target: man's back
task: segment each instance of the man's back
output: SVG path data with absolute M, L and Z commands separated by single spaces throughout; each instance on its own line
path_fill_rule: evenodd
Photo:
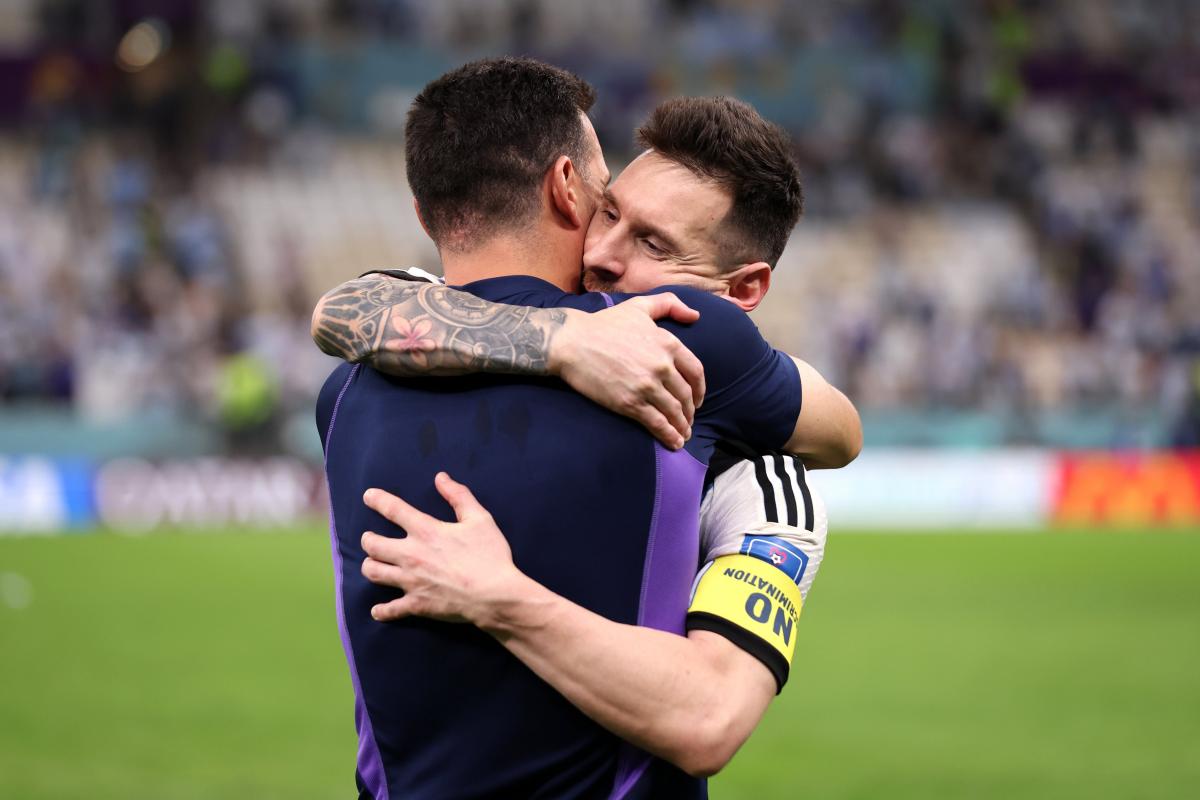
M 474 377 L 429 381 L 394 379 L 365 367 L 343 365 L 330 376 L 319 403 L 335 531 L 339 610 L 358 697 L 360 787 L 379 800 L 387 787 L 398 796 L 608 797 L 628 778 L 640 788 L 654 782 L 656 773 L 694 794 L 703 787 L 659 760 L 639 776 L 617 774 L 634 764 L 628 747 L 584 716 L 488 636 L 474 628 L 415 619 L 384 625 L 371 620 L 370 607 L 395 596 L 365 580 L 358 571 L 363 557 L 357 540 L 365 529 L 392 536 L 402 533 L 361 504 L 361 492 L 372 485 L 399 494 L 419 509 L 447 520 L 454 516 L 432 485 L 441 469 L 470 486 L 509 537 L 516 564 L 531 577 L 585 607 L 619 622 L 649 624 L 681 632 L 698 550 L 697 511 L 704 467 L 686 452 L 668 453 L 632 422 L 609 413 L 554 380 Z M 495 289 L 517 280 L 483 281 Z
M 378 487 L 402 496 L 422 511 L 449 521 L 452 512 L 432 488 L 434 475 L 443 469 L 470 487 L 510 539 L 516 566 L 546 587 L 612 620 L 682 633 L 691 582 L 697 566 L 699 502 L 708 454 L 718 438 L 737 438 L 767 449 L 785 442 L 799 411 L 799 380 L 791 360 L 769 348 L 742 312 L 726 301 L 689 290 L 683 299 L 701 311 L 700 323 L 673 329 L 705 364 L 709 390 L 687 449 L 669 453 L 632 422 L 601 409 L 552 380 L 477 376 L 428 382 L 390 378 L 365 367 L 340 366 L 327 382 L 317 405 L 330 487 L 340 622 L 358 700 L 359 776 L 363 796 L 462 797 L 704 797 L 704 784 L 628 746 L 590 721 L 486 635 L 471 627 L 419 620 L 384 625 L 371 620 L 370 607 L 393 596 L 362 578 L 359 538 L 363 530 L 397 536 L 403 533 L 366 508 L 360 499 L 365 488 Z M 572 296 L 528 276 L 483 280 L 464 288 L 484 299 L 522 305 L 603 308 L 604 295 Z

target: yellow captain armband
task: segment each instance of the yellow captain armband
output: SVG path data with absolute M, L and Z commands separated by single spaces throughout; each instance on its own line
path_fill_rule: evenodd
M 687 618 L 688 630 L 707 630 L 723 635 L 762 661 L 776 678 L 778 692 L 786 681 L 795 650 L 797 624 L 802 608 L 801 592 L 793 577 L 773 563 L 756 555 L 736 554 L 722 556 L 709 563 L 697 577 Z

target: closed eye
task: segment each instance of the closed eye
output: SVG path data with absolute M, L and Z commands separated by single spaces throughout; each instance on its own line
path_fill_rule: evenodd
M 655 244 L 652 240 L 646 238 L 641 240 L 649 252 L 654 255 L 659 256 L 667 255 L 667 251 Z

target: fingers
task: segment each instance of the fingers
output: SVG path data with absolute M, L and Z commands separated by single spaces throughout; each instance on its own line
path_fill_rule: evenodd
M 676 450 L 682 447 L 691 434 L 691 426 L 685 415 L 683 403 L 662 384 L 647 381 L 638 391 L 623 413 L 639 422 L 656 438 L 671 449 Z M 690 402 L 691 392 L 680 377 L 674 375 L 665 382 L 670 385 L 674 379 L 675 391 L 680 391 Z
M 663 348 L 670 359 L 656 368 L 656 375 L 666 389 L 676 398 L 683 408 L 683 414 L 689 428 L 694 422 L 695 410 L 703 400 L 705 391 L 704 368 L 700 361 L 676 336 L 665 330 L 658 331 L 660 341 L 659 346 Z M 687 429 L 679 428 L 686 438 L 690 438 L 690 433 Z M 661 408 L 664 413 L 671 417 L 671 409 Z
M 643 403 L 634 410 L 631 416 L 664 445 L 670 449 L 675 450 L 682 448 L 686 441 L 683 434 L 655 407 L 647 403 Z
M 656 320 L 664 318 L 669 318 L 682 323 L 688 323 L 695 322 L 699 317 L 699 313 L 688 306 L 674 294 L 669 292 L 652 295 L 641 298 L 636 298 L 633 302 L 639 302 L 651 318 Z
M 703 381 L 703 367 L 693 354 L 673 335 L 666 331 L 659 331 L 660 341 L 668 359 L 657 368 L 655 373 L 660 385 L 649 385 L 646 395 L 686 440 L 690 438 L 696 410 L 696 387 L 693 383 L 697 369 Z M 680 369 L 680 364 L 691 374 L 691 378 Z
M 471 518 L 480 517 L 485 515 L 490 516 L 489 512 L 480 504 L 468 487 L 454 480 L 446 472 L 439 472 L 435 477 L 435 486 L 441 495 L 453 509 L 459 522 L 464 522 Z
M 403 568 L 394 564 L 380 561 L 372 557 L 368 557 L 362 562 L 361 571 L 363 576 L 373 583 L 400 589 L 405 589 L 405 580 L 406 574 Z
M 691 426 L 684 412 L 684 406 L 676 396 L 663 385 L 655 388 L 648 398 L 648 402 L 663 416 L 679 438 L 678 443 L 672 449 L 682 447 L 691 434 Z M 682 388 L 683 394 L 691 401 L 690 392 L 680 377 L 675 379 Z M 668 379 L 668 385 L 672 382 Z
M 685 426 L 677 429 L 685 439 L 689 439 L 691 434 L 691 427 L 694 421 L 695 410 L 692 389 L 680 374 L 673 372 L 666 379 L 665 387 L 671 398 L 671 407 L 662 411 L 676 423 Z M 676 407 L 678 407 L 678 418 L 673 417 Z
M 399 549 L 403 540 L 382 536 L 367 530 L 360 538 L 360 545 L 366 554 L 378 560 L 395 564 L 399 556 Z
M 706 385 L 703 364 L 696 356 L 681 343 L 675 355 L 675 366 L 679 373 L 689 386 L 692 398 L 692 412 L 689 416 L 689 420 L 694 421 L 694 410 L 702 404 L 706 390 Z
M 695 371 L 699 370 L 701 384 L 703 380 L 703 366 L 695 356 L 672 334 L 662 330 L 660 334 L 670 357 L 674 360 L 661 367 L 659 371 L 664 387 L 681 404 L 684 417 L 689 428 L 694 422 L 695 409 L 698 405 L 696 387 L 693 381 Z M 685 438 L 690 438 L 690 430 L 680 429 Z M 663 408 L 662 411 L 669 416 L 672 409 Z M 680 368 L 681 365 L 692 374 L 692 378 Z M 699 398 L 703 398 L 702 385 Z
M 415 508 L 400 498 L 381 489 L 371 488 L 366 491 L 363 496 L 364 503 L 370 508 L 411 534 L 414 529 L 428 523 L 436 523 L 435 519 Z
M 417 614 L 415 603 L 408 595 L 386 603 L 374 605 L 371 610 L 371 617 L 377 621 L 384 622 L 393 621 Z

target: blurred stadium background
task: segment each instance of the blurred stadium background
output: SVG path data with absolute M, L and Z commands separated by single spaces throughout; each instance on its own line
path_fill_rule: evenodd
M 757 321 L 775 344 L 807 358 L 853 397 L 864 415 L 867 451 L 846 471 L 813 476 L 831 506 L 832 550 L 805 618 L 795 677 L 746 748 L 712 785 L 714 797 L 1187 797 L 1200 779 L 1200 432 L 1200 4 L 1179 1 L 664 0 L 591 3 L 542 0 L 0 0 L 0 798 L 323 798 L 348 796 L 353 770 L 352 698 L 335 632 L 313 400 L 332 363 L 309 343 L 310 307 L 323 290 L 372 266 L 438 266 L 414 218 L 403 174 L 402 118 L 415 91 L 440 72 L 479 55 L 526 53 L 575 70 L 599 88 L 595 122 L 614 172 L 633 155 L 631 130 L 658 100 L 676 94 L 734 93 L 793 133 L 808 204 Z

